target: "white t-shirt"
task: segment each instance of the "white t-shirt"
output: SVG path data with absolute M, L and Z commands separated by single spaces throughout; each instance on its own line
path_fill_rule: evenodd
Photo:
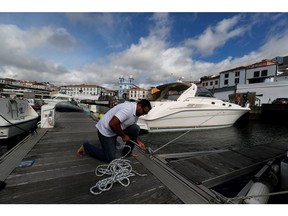
M 136 109 L 137 103 L 131 102 L 126 102 L 116 106 L 111 109 L 104 115 L 102 119 L 100 119 L 96 125 L 96 127 L 102 135 L 106 136 L 107 137 L 112 137 L 116 135 L 118 135 L 110 128 L 109 123 L 113 116 L 115 116 L 120 120 L 121 124 L 121 129 L 123 130 L 132 125 L 132 124 L 136 124 L 138 118 L 136 115 Z

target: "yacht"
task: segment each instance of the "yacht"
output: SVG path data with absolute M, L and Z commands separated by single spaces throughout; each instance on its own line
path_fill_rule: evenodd
M 65 101 L 67 102 L 72 100 L 74 98 L 71 96 L 66 94 L 62 94 L 58 93 L 58 94 L 53 95 L 48 98 L 49 97 L 47 97 L 43 99 L 46 104 L 53 105 L 55 106 L 57 103 Z
M 221 100 L 214 97 L 210 91 L 205 88 L 196 85 L 192 83 L 186 83 L 179 82 L 175 83 L 171 83 L 158 86 L 151 91 L 152 95 L 152 99 L 151 102 L 152 108 L 148 114 L 143 116 L 140 116 L 137 123 L 141 129 L 150 132 L 178 131 L 202 129 L 208 129 L 223 128 L 232 126 L 241 116 L 250 111 L 249 104 L 247 104 L 244 108 L 239 105 Z
M 27 100 L 23 99 L 0 98 L 0 139 L 7 139 L 23 133 L 31 131 L 32 129 L 36 127 L 39 117 L 38 113 L 34 110 L 28 102 Z

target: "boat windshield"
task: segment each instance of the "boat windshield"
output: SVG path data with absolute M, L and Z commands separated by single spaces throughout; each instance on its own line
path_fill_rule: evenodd
M 177 100 L 187 89 L 191 87 L 192 86 L 188 84 L 178 83 L 174 83 L 170 84 L 165 84 L 161 86 L 158 86 L 156 90 L 152 95 L 151 101 L 177 101 Z M 197 87 L 196 95 L 194 96 L 199 97 L 214 97 L 211 91 L 203 87 Z
M 213 92 L 211 92 L 207 89 L 203 87 L 199 87 L 198 86 L 197 91 L 195 96 L 200 97 L 214 97 L 212 93 Z
M 177 101 L 177 100 L 184 91 L 190 87 L 186 86 L 185 87 L 185 88 L 178 89 L 168 88 L 167 88 L 162 91 L 158 92 L 155 94 L 154 95 L 154 101 Z

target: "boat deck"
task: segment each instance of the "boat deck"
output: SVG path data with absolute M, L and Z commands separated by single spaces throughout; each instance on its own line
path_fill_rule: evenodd
M 161 155 L 154 155 L 144 154 L 135 149 L 139 154 L 138 158 L 129 158 L 133 169 L 138 173 L 147 175 L 130 177 L 130 185 L 125 187 L 116 182 L 110 190 L 98 195 L 92 195 L 89 189 L 105 176 L 98 178 L 95 174 L 95 168 L 104 163 L 87 156 L 80 158 L 76 157 L 76 151 L 83 142 L 87 141 L 98 146 L 99 143 L 95 127 L 95 120 L 85 113 L 62 113 L 56 112 L 56 124 L 54 128 L 48 129 L 38 129 L 38 134 L 35 134 L 0 159 L 0 181 L 5 181 L 6 187 L 0 191 L 0 203 L 13 204 L 39 204 L 78 204 L 83 203 L 112 204 L 170 204 L 193 203 L 200 204 L 221 202 L 210 189 L 211 188 L 229 180 L 259 169 L 270 160 L 283 157 L 287 150 L 287 142 L 240 149 L 235 149 L 216 151 Z M 21 162 L 33 162 L 32 166 L 22 167 L 16 166 Z

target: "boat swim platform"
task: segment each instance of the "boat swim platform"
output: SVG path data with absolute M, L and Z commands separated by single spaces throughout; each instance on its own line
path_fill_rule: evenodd
M 146 176 L 137 176 L 130 177 L 130 185 L 125 187 L 116 182 L 111 189 L 98 195 L 90 194 L 90 188 L 106 176 L 96 177 L 95 172 L 96 167 L 104 163 L 88 156 L 77 158 L 76 151 L 83 142 L 89 142 L 96 145 L 100 145 L 95 127 L 95 120 L 88 113 L 70 112 L 64 113 L 56 112 L 56 123 L 54 128 L 44 129 L 38 129 L 38 134 L 35 133 L 18 145 L 10 152 L 0 158 L 0 181 L 5 181 L 6 187 L 0 191 L 0 204 L 7 204 L 181 204 L 185 203 L 196 204 L 223 203 L 210 189 L 222 183 L 261 168 L 268 161 L 283 157 L 287 150 L 287 142 L 283 141 L 269 145 L 257 146 L 247 148 L 198 152 L 155 155 L 146 154 L 135 148 L 134 151 L 140 155 L 135 158 L 128 158 L 134 170 L 140 174 L 146 174 Z M 33 162 L 31 166 L 24 167 L 16 166 L 21 162 Z

